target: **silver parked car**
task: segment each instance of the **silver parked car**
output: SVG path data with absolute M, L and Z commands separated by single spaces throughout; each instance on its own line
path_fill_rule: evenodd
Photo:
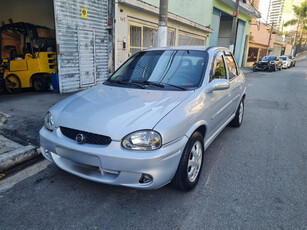
M 155 189 L 171 182 L 177 188 L 181 190 L 189 190 L 195 187 L 199 179 L 203 163 L 204 152 L 221 131 L 229 124 L 238 128 L 242 123 L 246 90 L 245 79 L 230 51 L 226 48 L 208 47 L 171 47 L 167 48 L 152 49 L 139 52 L 126 61 L 108 80 L 103 83 L 69 97 L 52 107 L 46 115 L 44 127 L 40 131 L 40 141 L 42 153 L 45 157 L 62 169 L 83 178 L 102 183 L 145 189 Z

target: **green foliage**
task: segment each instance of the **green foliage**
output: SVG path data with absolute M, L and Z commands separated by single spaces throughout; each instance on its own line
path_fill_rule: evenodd
M 285 23 L 284 22 L 284 26 L 295 25 L 299 24 L 300 34 L 301 34 L 300 41 L 301 44 L 302 40 L 302 36 L 303 32 L 307 30 L 307 0 L 304 1 L 306 2 L 301 3 L 301 6 L 297 6 L 293 5 L 293 10 L 296 15 L 296 17 L 299 19 L 294 19 L 290 20 Z
M 295 25 L 297 24 L 298 20 L 299 19 L 294 19 L 290 20 L 284 23 L 284 26 Z

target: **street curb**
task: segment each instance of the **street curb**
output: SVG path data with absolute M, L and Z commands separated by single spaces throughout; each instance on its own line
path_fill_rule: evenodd
M 31 145 L 26 145 L 28 146 L 23 146 L 14 150 L 8 152 L 1 155 L 0 156 L 0 173 L 5 171 L 17 165 L 27 161 L 39 155 L 40 154 L 35 147 Z
M 246 76 L 250 74 L 255 72 L 248 72 L 243 74 Z
M 0 127 L 4 125 L 7 121 L 7 119 L 11 117 L 11 115 L 7 114 L 4 113 L 0 111 Z

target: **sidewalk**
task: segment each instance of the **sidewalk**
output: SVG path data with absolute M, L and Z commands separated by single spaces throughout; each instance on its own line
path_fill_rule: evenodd
M 242 70 L 245 75 L 249 75 L 247 74 L 253 73 L 253 69 L 252 68 L 244 67 L 239 68 Z
M 13 167 L 19 164 L 27 161 L 41 154 L 37 150 L 39 147 L 39 142 L 38 133 L 43 124 L 44 117 L 49 108 L 58 102 L 71 95 L 72 94 L 61 94 L 49 92 L 38 93 L 34 92 L 24 92 L 14 95 L 7 95 L 9 94 L 0 95 L 0 173 Z
M 10 168 L 14 166 L 29 160 L 39 155 L 38 151 L 36 149 L 33 145 L 30 144 L 26 146 L 24 146 L 6 138 L 4 136 L 0 135 L 0 173 L 1 173 Z

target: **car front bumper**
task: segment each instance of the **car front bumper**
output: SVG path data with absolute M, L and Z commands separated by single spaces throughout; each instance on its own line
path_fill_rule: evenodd
M 113 141 L 107 146 L 87 144 L 77 144 L 77 142 L 63 135 L 58 127 L 52 132 L 43 127 L 40 131 L 40 142 L 42 153 L 46 159 L 52 162 L 65 171 L 86 179 L 102 183 L 125 186 L 143 189 L 156 189 L 170 182 L 176 171 L 184 148 L 188 140 L 185 136 L 163 146 L 160 149 L 152 151 L 138 151 L 126 150 L 121 146 L 121 142 Z M 144 182 L 144 177 L 151 179 Z

